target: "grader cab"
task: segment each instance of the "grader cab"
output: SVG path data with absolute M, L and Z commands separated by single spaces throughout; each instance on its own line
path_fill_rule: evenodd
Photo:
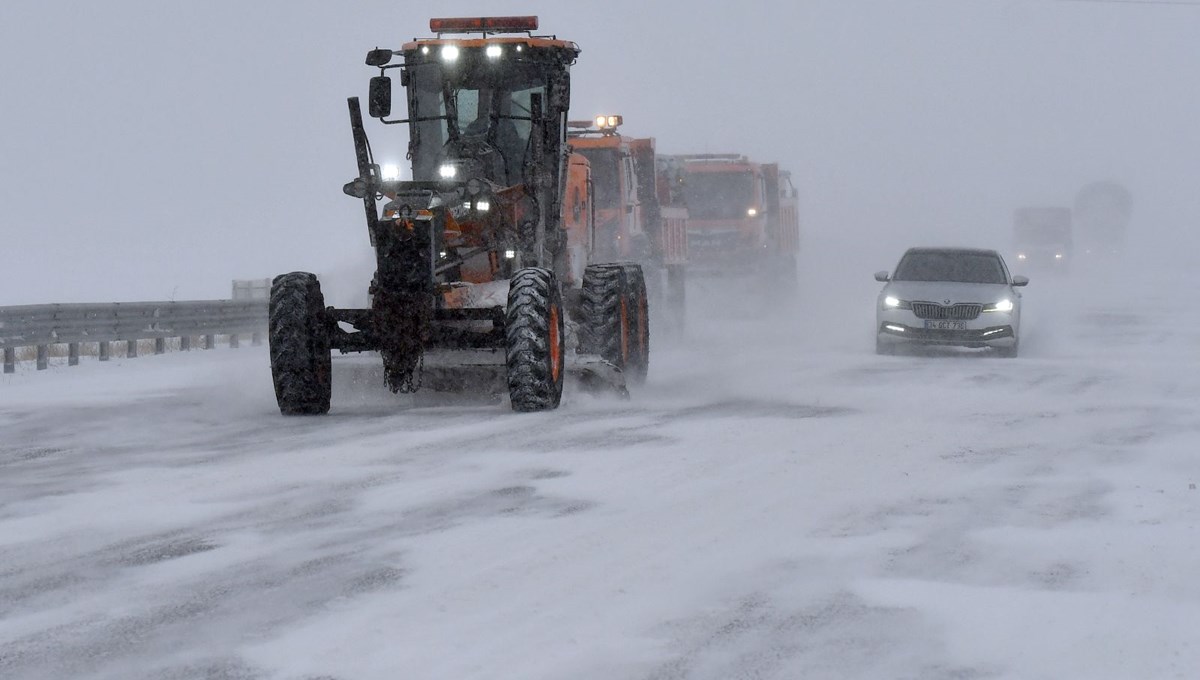
M 437 36 L 406 43 L 400 50 L 376 49 L 367 53 L 366 64 L 380 70 L 370 81 L 368 113 L 385 125 L 407 124 L 411 179 L 402 180 L 395 164 L 380 164 L 367 137 L 357 97 L 348 101 L 359 174 L 342 191 L 362 201 L 376 263 L 368 309 L 327 309 L 316 277 L 303 271 L 282 275 L 273 281 L 270 320 L 272 370 L 279 407 L 284 414 L 326 413 L 331 405 L 331 352 L 379 351 L 387 385 L 395 392 L 411 392 L 421 387 L 426 357 L 440 353 L 467 367 L 489 367 L 503 374 L 514 411 L 551 410 L 559 405 L 566 373 L 574 372 L 588 385 L 607 385 L 623 393 L 627 377 L 642 378 L 648 361 L 648 317 L 636 313 L 646 307 L 644 277 L 636 263 L 593 264 L 594 232 L 590 170 L 586 158 L 571 154 L 565 138 L 570 94 L 570 68 L 581 51 L 575 43 L 535 34 L 537 17 L 431 19 L 430 28 Z M 393 75 L 404 92 L 402 116 L 393 116 Z

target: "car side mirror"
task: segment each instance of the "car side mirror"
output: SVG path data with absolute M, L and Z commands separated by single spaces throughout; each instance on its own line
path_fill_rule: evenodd
M 386 76 L 377 76 L 370 79 L 369 92 L 369 116 L 376 118 L 383 118 L 390 115 L 392 100 L 391 79 Z
M 1029 281 L 1028 277 L 1018 275 L 1012 277 L 1012 285 L 1015 287 L 1022 287 L 1028 285 Z
M 887 282 L 890 280 L 890 276 L 887 271 L 881 270 L 882 271 L 877 271 L 874 275 L 875 280 L 879 282 Z

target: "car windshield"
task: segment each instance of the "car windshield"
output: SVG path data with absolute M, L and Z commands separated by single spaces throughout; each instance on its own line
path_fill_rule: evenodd
M 894 281 L 936 281 L 989 284 L 1002 284 L 1007 283 L 1005 272 L 999 257 L 994 254 L 956 251 L 910 251 L 903 257 L 896 270 Z

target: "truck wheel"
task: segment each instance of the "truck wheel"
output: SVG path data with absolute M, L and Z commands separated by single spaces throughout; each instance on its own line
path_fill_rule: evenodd
M 633 333 L 633 321 L 636 310 L 630 303 L 624 267 L 619 264 L 599 264 L 588 266 L 585 270 L 582 285 L 581 321 L 579 331 L 579 352 L 597 355 L 625 372 L 631 370 L 630 359 L 635 343 Z
M 304 272 L 294 272 L 274 277 L 269 305 L 269 342 L 272 376 L 279 409 L 283 415 L 313 415 L 326 413 L 330 410 L 332 368 L 329 331 L 323 296 L 316 275 Z
M 630 324 L 631 340 L 626 371 L 629 375 L 633 384 L 638 385 L 644 383 L 647 376 L 650 353 L 650 331 L 648 293 L 643 268 L 637 264 L 627 263 L 622 266 L 626 285 L 627 306 L 630 311 L 631 322 Z
M 511 278 L 505 320 L 507 379 L 512 410 L 523 412 L 550 410 L 559 407 L 563 388 L 565 349 L 564 316 L 561 293 L 557 280 L 550 270 L 538 268 L 519 269 Z

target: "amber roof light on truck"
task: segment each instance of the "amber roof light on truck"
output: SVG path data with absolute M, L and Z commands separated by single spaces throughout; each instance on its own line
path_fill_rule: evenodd
M 444 34 L 481 33 L 485 35 L 501 33 L 516 33 L 523 32 L 528 33 L 538 29 L 539 22 L 537 16 L 508 16 L 506 17 L 471 17 L 449 18 L 431 18 L 429 24 L 430 30 L 440 35 Z

